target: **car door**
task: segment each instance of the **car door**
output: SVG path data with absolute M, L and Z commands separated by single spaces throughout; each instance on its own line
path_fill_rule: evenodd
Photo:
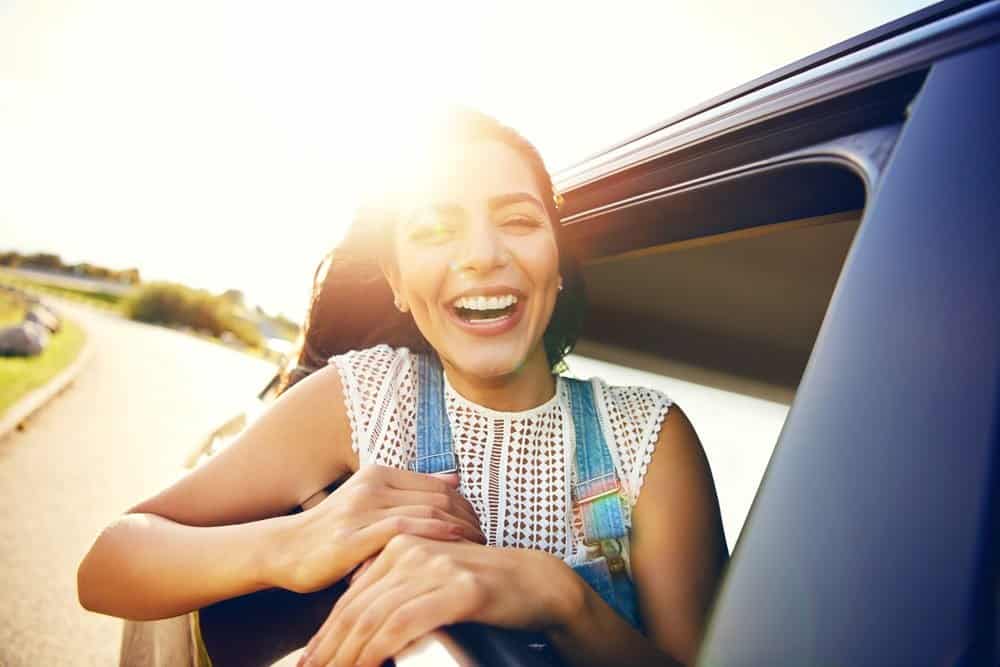
M 701 655 L 702 664 L 994 664 L 997 657 L 997 467 L 1000 396 L 1000 231 L 997 225 L 1000 165 L 1000 52 L 997 3 L 942 7 L 923 22 L 887 34 L 696 114 L 601 157 L 565 176 L 567 229 L 585 257 L 599 317 L 587 327 L 591 353 L 608 360 L 653 359 L 721 388 L 787 398 L 791 409 L 737 542 Z
M 990 664 L 995 661 L 998 413 L 1000 405 L 1000 229 L 996 226 L 1000 101 L 1000 45 L 993 43 L 939 60 L 931 68 L 865 214 L 757 501 L 720 598 L 703 656 L 706 664 Z

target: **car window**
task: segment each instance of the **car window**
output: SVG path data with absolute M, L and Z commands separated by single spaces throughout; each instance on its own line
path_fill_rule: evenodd
M 595 321 L 588 321 L 585 336 L 568 360 L 571 375 L 581 377 L 599 376 L 611 384 L 647 386 L 662 390 L 687 413 L 702 442 L 713 470 L 727 542 L 731 550 L 736 544 L 786 418 L 852 240 L 858 228 L 861 211 L 850 211 L 818 218 L 780 223 L 690 243 L 668 244 L 655 250 L 602 259 L 584 267 Z

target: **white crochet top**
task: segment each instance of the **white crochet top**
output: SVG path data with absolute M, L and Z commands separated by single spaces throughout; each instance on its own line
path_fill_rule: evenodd
M 471 402 L 458 394 L 445 378 L 445 400 L 460 477 L 460 490 L 474 508 L 490 545 L 542 550 L 558 556 L 572 565 L 594 556 L 591 549 L 584 547 L 582 521 L 571 500 L 571 485 L 574 480 L 574 441 L 568 391 L 562 378 L 557 378 L 557 391 L 551 400 L 531 409 L 518 412 L 498 412 Z M 352 445 L 362 465 L 375 463 L 405 469 L 416 451 L 416 402 L 417 380 L 414 355 L 407 349 L 378 346 L 331 357 L 341 376 L 352 433 Z M 614 387 L 592 378 L 596 406 L 627 502 L 625 520 L 630 526 L 630 510 L 638 498 L 646 470 L 671 400 L 660 391 L 638 387 Z

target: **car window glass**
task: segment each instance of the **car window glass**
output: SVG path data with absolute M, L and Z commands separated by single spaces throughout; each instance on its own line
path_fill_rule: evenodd
M 711 466 L 715 481 L 727 543 L 731 549 L 737 540 L 789 409 L 788 404 L 724 390 L 660 374 L 598 360 L 575 354 L 567 359 L 572 375 L 583 377 L 598 376 L 610 384 L 645 386 L 661 390 L 685 411 L 697 431 Z
M 601 258 L 584 265 L 589 308 L 585 334 L 568 360 L 570 374 L 582 378 L 597 376 L 614 385 L 649 386 L 663 391 L 687 413 L 705 449 L 714 476 L 726 538 L 731 550 L 736 544 L 784 424 L 850 246 L 859 226 L 862 211 L 855 210 L 750 229 L 745 232 L 702 239 L 699 243 L 666 244 L 645 252 Z

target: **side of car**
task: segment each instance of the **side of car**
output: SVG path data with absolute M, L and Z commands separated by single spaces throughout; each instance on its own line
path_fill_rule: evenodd
M 1000 3 L 944 3 L 788 69 L 563 174 L 568 230 L 589 260 L 587 274 L 599 316 L 588 332 L 596 353 L 612 360 L 638 352 L 701 371 L 707 382 L 732 388 L 740 383 L 776 396 L 785 388 L 792 404 L 718 597 L 700 660 L 705 664 L 994 664 L 998 657 L 998 467 L 1000 416 L 1000 230 L 995 223 L 1000 201 L 1000 40 Z

